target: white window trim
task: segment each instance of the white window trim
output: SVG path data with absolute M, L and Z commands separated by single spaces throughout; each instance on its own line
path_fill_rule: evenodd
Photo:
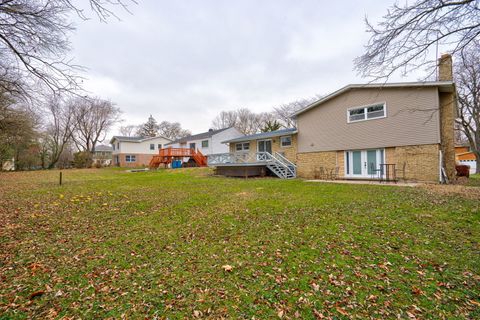
M 136 155 L 125 155 L 125 162 L 130 163 L 136 162 Z M 130 160 L 127 160 L 127 156 L 130 157 Z M 132 162 L 132 157 L 134 157 L 134 159 Z
M 235 152 L 249 152 L 250 150 L 250 142 L 237 142 L 239 143 L 235 143 Z M 249 144 L 249 148 L 248 149 L 244 149 L 243 145 L 245 144 Z M 242 145 L 241 151 L 237 149 L 237 145 Z
M 262 140 L 257 140 L 257 152 L 261 152 L 259 150 L 259 142 L 263 141 L 267 142 L 265 141 L 270 141 L 271 149 L 272 147 L 272 153 L 273 151 L 273 143 L 272 139 L 260 139 Z
M 280 147 L 284 148 L 288 148 L 292 147 L 293 143 L 293 139 L 292 135 L 288 135 L 284 136 L 281 136 L 280 139 Z M 287 138 L 289 137 L 290 139 L 290 145 L 285 145 L 285 146 L 283 145 L 282 138 Z
M 347 109 L 347 123 L 354 123 L 359 122 L 368 121 L 386 118 L 387 116 L 387 105 L 385 101 L 383 102 L 379 102 L 371 104 L 360 106 L 351 107 Z M 368 107 L 378 106 L 376 105 L 383 105 L 384 109 L 384 115 L 385 116 L 368 119 L 366 109 L 365 111 L 365 119 L 350 121 L 350 110 L 359 109 L 364 108 L 365 109 L 369 108 Z

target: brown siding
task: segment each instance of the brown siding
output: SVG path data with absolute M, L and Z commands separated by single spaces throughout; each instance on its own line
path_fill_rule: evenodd
M 376 148 L 412 145 L 435 144 L 440 142 L 439 119 L 438 111 L 439 103 L 437 88 L 386 88 L 380 89 L 365 88 L 361 89 L 353 89 L 299 115 L 298 120 L 298 153 L 310 152 Z M 386 101 L 386 118 L 369 120 L 351 123 L 347 123 L 347 108 L 372 104 Z

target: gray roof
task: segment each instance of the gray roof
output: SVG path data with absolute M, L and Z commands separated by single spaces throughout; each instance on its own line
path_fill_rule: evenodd
M 112 152 L 113 150 L 114 149 L 110 146 L 106 145 L 99 145 L 94 148 L 95 153 L 96 152 Z
M 121 142 L 138 142 L 147 141 L 153 139 L 159 138 L 163 138 L 170 141 L 172 140 L 162 136 L 149 137 L 133 136 L 113 136 L 111 140 L 110 139 L 110 143 L 113 143 L 113 140 L 117 140 Z
M 280 136 L 297 133 L 297 129 L 295 128 L 286 128 L 288 129 L 283 129 L 269 132 L 257 133 L 258 134 L 247 135 L 233 139 L 221 142 L 224 143 L 240 142 L 244 141 L 255 140 L 273 137 Z
M 418 87 L 438 87 L 445 92 L 451 92 L 456 89 L 454 89 L 454 82 L 450 81 L 425 81 L 421 82 L 411 82 L 389 83 L 378 83 L 356 84 L 350 84 L 316 101 L 294 113 L 293 117 L 298 115 L 327 101 L 351 89 L 358 89 L 375 88 L 379 89 L 386 88 Z
M 212 129 L 206 132 L 201 133 L 184 137 L 171 142 L 165 145 L 169 145 L 177 143 L 185 143 L 189 141 L 196 140 L 207 139 L 211 137 L 216 134 L 231 128 L 232 127 L 229 127 L 225 128 L 216 130 L 212 130 Z

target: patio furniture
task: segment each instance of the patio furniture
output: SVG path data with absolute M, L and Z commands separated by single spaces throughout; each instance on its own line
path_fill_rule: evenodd
M 374 163 L 370 163 L 371 180 L 372 179 L 376 179 L 381 178 L 382 174 L 382 168 L 381 166 L 377 169 Z
M 396 173 L 396 169 L 395 171 L 396 164 L 380 164 L 381 172 L 381 177 L 380 181 L 390 182 L 394 181 L 395 183 L 397 182 Z
M 395 171 L 395 175 L 397 176 L 401 176 L 403 181 L 406 181 L 406 162 L 403 162 L 402 168 L 396 168 Z
M 320 166 L 321 167 L 315 168 L 314 173 L 314 178 L 317 179 L 322 179 L 322 180 L 327 178 L 327 172 L 324 167 Z

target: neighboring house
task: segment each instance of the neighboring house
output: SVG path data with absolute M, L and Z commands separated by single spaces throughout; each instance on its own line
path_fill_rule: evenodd
M 110 166 L 112 162 L 112 152 L 113 148 L 111 146 L 105 145 L 99 145 L 95 147 L 93 154 L 93 165 Z
M 171 140 L 161 136 L 144 138 L 145 137 L 134 137 L 114 136 L 110 141 L 112 148 L 112 157 L 113 165 L 124 167 L 131 167 L 148 166 L 150 161 L 154 155 L 158 154 L 159 150 L 163 148 L 166 144 L 171 142 Z
M 470 167 L 470 174 L 475 174 L 476 172 L 476 157 L 474 153 L 472 152 L 470 147 L 467 143 L 463 145 L 459 145 L 455 146 L 455 158 L 458 164 L 467 165 Z
M 439 81 L 423 82 L 367 84 L 349 85 L 309 105 L 296 113 L 297 129 L 290 132 L 293 149 L 283 151 L 287 159 L 296 164 L 296 175 L 306 178 L 316 178 L 316 172 L 323 168 L 329 172 L 335 169 L 340 179 L 375 179 L 381 164 L 394 164 L 397 170 L 405 168 L 405 175 L 399 171 L 398 176 L 405 176 L 406 180 L 429 181 L 452 180 L 455 175 L 454 130 L 454 121 L 456 114 L 456 90 L 452 78 L 451 56 L 441 56 L 439 67 Z M 230 155 L 211 156 L 208 164 L 226 172 L 225 167 L 262 165 L 261 154 L 246 160 L 238 153 L 272 151 L 274 159 L 263 165 L 273 171 L 281 167 L 280 173 L 287 171 L 289 164 L 275 153 L 282 150 L 278 145 L 284 132 L 280 131 L 269 133 L 265 136 L 257 135 L 243 137 L 244 146 L 240 145 L 240 140 L 229 140 L 231 150 Z M 272 168 L 268 167 L 272 162 L 276 163 Z M 283 177 L 291 177 L 281 174 L 276 174 Z
M 233 127 L 226 128 L 217 130 L 210 129 L 209 131 L 198 134 L 188 136 L 174 141 L 166 144 L 166 148 L 170 147 L 175 148 L 188 148 L 198 150 L 204 155 L 207 156 L 210 154 L 228 152 L 229 149 L 228 146 L 222 143 L 223 141 L 243 136 L 237 129 Z

